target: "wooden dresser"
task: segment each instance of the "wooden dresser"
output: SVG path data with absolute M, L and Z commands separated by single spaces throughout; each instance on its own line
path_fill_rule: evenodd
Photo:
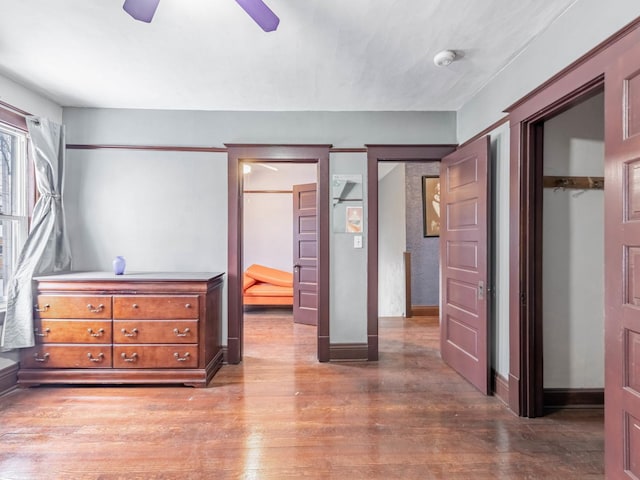
M 222 364 L 222 352 L 220 344 L 222 273 L 135 273 L 118 276 L 107 272 L 78 272 L 34 278 L 37 298 L 33 320 L 37 346 L 22 350 L 18 378 L 19 385 L 28 386 L 49 383 L 116 384 L 139 384 L 180 383 L 191 386 L 205 387 Z

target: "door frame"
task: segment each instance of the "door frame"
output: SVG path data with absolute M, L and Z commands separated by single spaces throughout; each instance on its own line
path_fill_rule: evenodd
M 275 145 L 253 144 L 225 144 L 228 152 L 228 269 L 227 273 L 228 321 L 226 361 L 231 364 L 241 363 L 243 353 L 243 313 L 242 290 L 243 240 L 243 181 L 242 164 L 259 162 L 310 163 L 317 163 L 318 205 L 318 308 L 317 349 L 318 361 L 329 362 L 329 232 L 329 152 L 332 145 Z
M 367 145 L 367 184 L 368 206 L 367 236 L 368 242 L 367 260 L 368 268 L 367 295 L 367 329 L 368 361 L 378 360 L 379 354 L 378 326 L 378 204 L 379 195 L 378 190 L 378 162 L 440 161 L 446 155 L 454 151 L 458 145 L 450 144 L 440 144 L 436 145 Z
M 520 416 L 535 417 L 542 414 L 544 405 L 542 368 L 541 267 L 541 242 L 542 228 L 540 210 L 542 203 L 542 122 L 564 111 L 607 88 L 606 79 L 604 74 L 606 67 L 631 45 L 640 41 L 640 17 L 554 76 L 520 100 L 506 109 L 510 124 L 510 239 L 509 254 L 511 259 L 509 281 L 511 287 L 509 294 L 509 356 L 510 360 L 508 386 L 509 407 Z M 605 110 L 605 124 L 608 115 Z

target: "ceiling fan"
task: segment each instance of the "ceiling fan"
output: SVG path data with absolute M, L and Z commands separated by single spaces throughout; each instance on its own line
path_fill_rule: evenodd
M 266 32 L 274 31 L 278 28 L 279 19 L 267 5 L 261 0 L 235 0 L 255 22 Z M 161 0 L 125 0 L 123 8 L 127 13 L 135 19 L 143 22 L 150 23 Z

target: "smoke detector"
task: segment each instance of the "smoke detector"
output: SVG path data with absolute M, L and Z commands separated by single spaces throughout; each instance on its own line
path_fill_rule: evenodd
M 457 56 L 456 52 L 452 50 L 443 50 L 435 55 L 433 60 L 435 65 L 440 67 L 449 65 L 456 60 Z

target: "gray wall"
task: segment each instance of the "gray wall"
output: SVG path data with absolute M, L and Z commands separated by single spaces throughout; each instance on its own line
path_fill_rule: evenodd
M 509 227 L 510 223 L 509 206 L 509 186 L 510 180 L 509 131 L 508 123 L 489 133 L 491 143 L 490 164 L 492 188 L 492 208 L 491 230 L 493 243 L 490 266 L 493 279 L 493 306 L 491 314 L 491 326 L 492 368 L 506 380 L 509 376 L 509 278 Z
M 406 233 L 407 251 L 411 253 L 411 274 L 412 305 L 417 306 L 430 306 L 439 305 L 439 237 L 424 237 L 423 226 L 422 175 L 438 176 L 440 171 L 440 162 L 406 162 Z
M 551 388 L 604 388 L 604 190 L 567 190 L 546 188 L 543 194 L 543 330 L 544 386 Z M 544 174 L 555 176 L 604 176 L 604 102 L 601 94 L 545 122 L 544 139 Z
M 72 250 L 76 269 L 109 268 L 112 257 L 119 254 L 126 256 L 131 269 L 148 270 L 163 268 L 225 271 L 227 267 L 227 173 L 226 154 L 97 150 L 69 150 L 66 189 L 64 199 L 68 212 Z M 455 143 L 455 114 L 450 112 L 357 112 L 217 112 L 66 108 L 63 113 L 70 144 L 100 144 L 221 146 L 225 143 L 325 143 L 354 148 L 369 143 Z M 366 254 L 368 242 L 365 237 L 362 249 L 353 249 L 353 234 L 331 233 L 330 337 L 332 343 L 366 343 Z M 366 153 L 334 153 L 330 159 L 330 173 L 361 174 L 366 187 Z M 226 313 L 223 319 L 223 340 L 226 344 Z

